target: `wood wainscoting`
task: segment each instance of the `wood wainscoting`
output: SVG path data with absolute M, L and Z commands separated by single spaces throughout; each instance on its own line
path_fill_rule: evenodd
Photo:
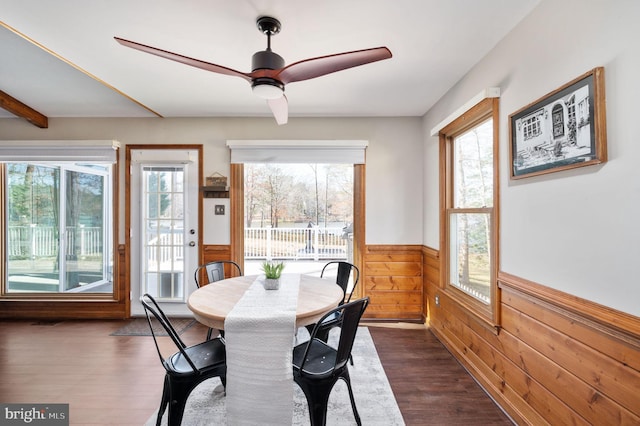
M 440 261 L 437 250 L 425 248 L 423 264 L 429 327 L 436 335 L 517 424 L 597 424 L 640 425 L 640 319 L 632 316 L 505 273 L 499 273 L 501 329 L 496 333 L 483 326 L 441 290 L 438 272 Z M 435 306 L 435 295 L 439 296 L 439 306 Z
M 218 261 L 227 260 L 232 260 L 232 250 L 230 245 L 203 245 L 201 264 Z M 225 277 L 229 278 L 237 275 L 236 269 L 229 265 L 225 265 Z M 199 278 L 200 283 L 207 282 L 206 279 L 204 269 Z
M 201 264 L 207 263 L 215 261 L 226 260 L 231 260 L 231 247 L 228 245 L 204 245 L 202 251 L 202 255 Z
M 369 296 L 371 301 L 364 316 L 369 319 L 396 320 L 425 322 L 422 276 L 422 246 L 414 245 L 371 245 L 366 247 L 363 259 L 359 284 L 353 297 Z M 227 245 L 203 245 L 202 264 L 213 261 L 231 259 L 232 248 Z M 233 276 L 234 271 L 225 269 L 226 276 Z
M 363 266 L 360 280 L 361 294 L 370 298 L 370 303 L 363 317 L 370 319 L 399 320 L 424 322 L 425 318 L 422 276 L 422 246 L 414 245 L 367 245 L 363 254 Z
M 128 274 L 125 261 L 127 257 L 127 252 L 124 245 L 119 245 L 115 253 L 113 276 L 114 294 L 93 294 L 89 296 L 75 295 L 71 297 L 65 294 L 48 294 L 46 300 L 33 297 L 26 298 L 18 296 L 14 297 L 10 296 L 0 299 L 0 319 L 31 319 L 52 320 L 75 319 L 123 319 L 129 317 L 130 308 Z

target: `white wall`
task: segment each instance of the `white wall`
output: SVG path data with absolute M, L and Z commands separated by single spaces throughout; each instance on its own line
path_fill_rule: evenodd
M 636 267 L 640 258 L 640 224 L 638 220 L 640 205 L 640 143 L 637 138 L 640 56 L 640 2 L 633 0 L 543 0 L 539 6 L 424 116 L 425 152 L 424 242 L 428 246 L 438 249 L 438 140 L 429 135 L 429 130 L 485 87 L 498 86 L 502 89 L 500 104 L 500 176 L 501 270 L 640 317 L 640 277 Z M 509 179 L 508 138 L 508 115 L 597 66 L 605 66 L 609 162 L 603 164 L 514 181 Z
M 366 178 L 366 244 L 422 244 L 422 149 L 421 118 L 409 118 L 297 119 L 292 117 L 286 126 L 277 126 L 272 118 L 231 118 L 207 119 L 203 118 L 89 119 L 50 118 L 48 130 L 39 129 L 23 120 L 15 119 L 0 119 L 0 140 L 41 139 L 55 140 L 74 139 L 114 139 L 122 142 L 121 163 L 124 167 L 124 144 L 204 144 L 204 176 L 217 172 L 229 177 L 230 152 L 225 142 L 229 139 L 351 139 L 368 140 Z M 215 204 L 225 204 L 228 213 L 228 200 L 205 198 L 203 239 L 205 244 L 229 244 L 229 215 L 215 217 L 213 210 Z M 120 203 L 124 206 L 124 188 L 120 189 Z M 124 185 L 124 171 L 122 166 L 119 181 Z M 120 242 L 124 241 L 124 230 L 121 231 Z M 119 218 L 124 225 L 124 213 Z

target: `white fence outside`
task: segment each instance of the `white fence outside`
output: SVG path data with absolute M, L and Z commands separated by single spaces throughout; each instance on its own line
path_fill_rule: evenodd
M 184 238 L 184 232 L 162 232 L 150 238 L 146 248 L 148 267 L 151 270 L 155 270 L 156 268 L 170 270 L 174 268 L 171 266 L 164 267 L 160 265 L 171 265 L 174 261 L 182 262 L 184 258 L 184 249 L 185 245 Z
M 335 227 L 322 228 L 315 227 L 311 228 L 245 228 L 245 259 L 305 259 L 312 260 L 335 259 L 350 259 L 352 251 L 352 234 L 345 233 L 343 228 Z M 57 233 L 54 227 L 30 225 L 32 226 L 13 226 L 8 228 L 8 254 L 10 258 L 44 258 L 57 256 L 59 248 Z M 66 255 L 89 256 L 99 256 L 103 254 L 103 244 L 102 229 L 98 227 L 82 227 L 68 227 L 66 234 Z M 182 257 L 183 241 L 182 234 L 162 234 L 152 245 L 162 246 L 160 251 L 153 250 L 154 261 L 161 262 Z
M 311 259 L 315 260 L 326 259 L 347 259 L 351 250 L 352 234 L 345 234 L 343 228 L 321 228 L 316 226 L 311 228 L 245 228 L 245 259 Z
M 38 258 L 53 257 L 57 256 L 59 249 L 59 243 L 56 228 L 49 226 L 43 226 L 32 225 L 28 226 L 12 226 L 8 228 L 8 242 L 7 247 L 9 258 Z M 101 256 L 103 252 L 103 245 L 102 228 L 96 227 L 68 227 L 66 234 L 66 255 L 91 256 Z

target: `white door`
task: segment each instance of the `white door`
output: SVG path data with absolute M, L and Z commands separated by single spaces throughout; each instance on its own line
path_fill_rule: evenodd
M 158 150 L 151 149 L 131 151 L 131 254 L 131 314 L 135 316 L 143 315 L 144 311 L 140 301 L 141 294 L 149 293 L 162 305 L 162 309 L 169 315 L 190 316 L 191 312 L 186 305 L 188 296 L 197 288 L 192 274 L 197 266 L 199 233 L 198 224 L 198 152 L 193 150 Z

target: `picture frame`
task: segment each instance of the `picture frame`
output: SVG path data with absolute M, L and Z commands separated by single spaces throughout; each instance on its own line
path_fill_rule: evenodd
M 604 67 L 597 67 L 578 77 L 510 115 L 509 120 L 511 179 L 518 179 L 607 162 L 606 136 L 606 123 L 604 73 Z

